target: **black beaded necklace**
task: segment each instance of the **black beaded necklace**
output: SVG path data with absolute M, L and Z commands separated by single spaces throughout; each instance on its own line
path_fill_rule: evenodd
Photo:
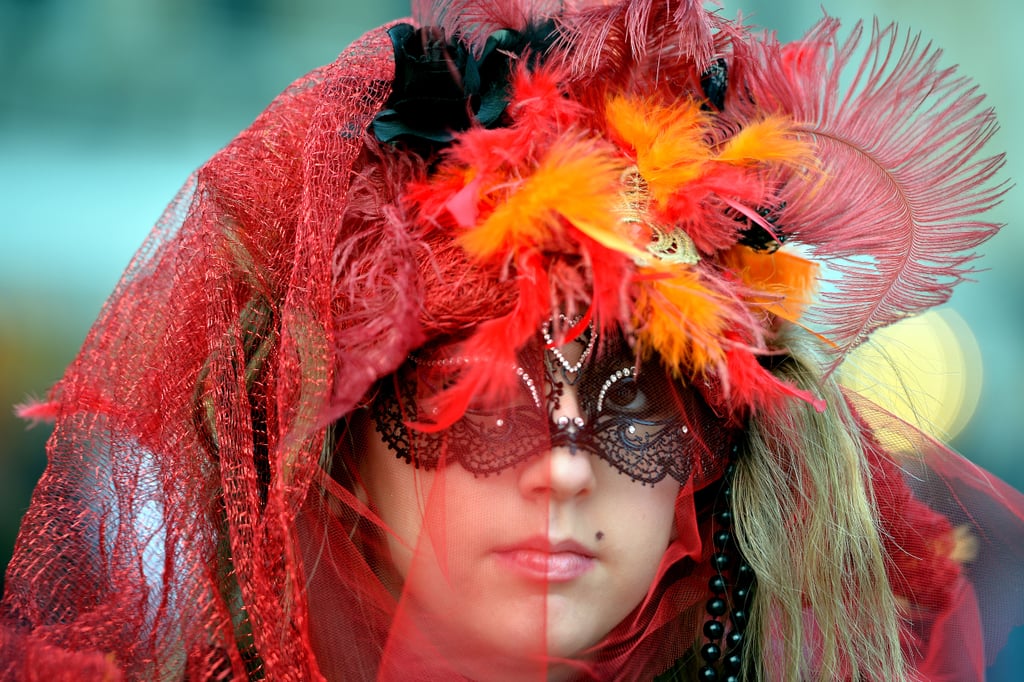
M 703 625 L 703 634 L 706 640 L 699 651 L 704 665 L 699 669 L 697 679 L 703 682 L 738 682 L 743 679 L 742 654 L 750 604 L 755 588 L 755 577 L 753 571 L 740 554 L 733 535 L 732 491 L 731 487 L 735 464 L 729 463 L 724 477 L 719 499 L 723 507 L 714 511 L 713 515 L 717 528 L 713 535 L 714 551 L 711 560 L 715 572 L 709 581 L 710 597 L 705 606 L 709 618 Z

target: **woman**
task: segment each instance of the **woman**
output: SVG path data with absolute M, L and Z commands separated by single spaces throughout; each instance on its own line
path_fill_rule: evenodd
M 8 675 L 172 679 L 780 679 L 979 679 L 1022 610 L 1006 593 L 1019 592 L 1024 502 L 1018 494 L 836 384 L 836 368 L 873 330 L 943 302 L 964 272 L 969 252 L 996 229 L 974 217 L 998 200 L 1000 159 L 979 157 L 995 123 L 966 82 L 936 67 L 936 54 L 913 43 L 899 51 L 894 28 L 874 32 L 863 63 L 849 63 L 860 28 L 844 43 L 828 18 L 797 43 L 783 45 L 697 6 L 635 0 L 597 7 L 457 2 L 420 9 L 418 21 L 373 31 L 329 65 L 299 80 L 188 183 L 127 271 L 76 360 L 45 402 L 23 412 L 56 419 L 49 464 L 25 520 L 6 583 L 3 640 Z M 848 98 L 839 98 L 840 75 L 859 74 Z

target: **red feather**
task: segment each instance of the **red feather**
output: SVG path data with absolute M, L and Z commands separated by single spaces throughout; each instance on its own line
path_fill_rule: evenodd
M 848 352 L 879 328 L 948 300 L 952 287 L 970 274 L 971 251 L 1000 227 L 976 217 L 996 204 L 1007 187 L 994 179 L 1004 164 L 1003 156 L 981 157 L 980 151 L 998 128 L 992 110 L 981 108 L 982 97 L 968 79 L 956 76 L 953 68 L 938 69 L 941 52 L 909 35 L 901 41 L 897 27 L 874 25 L 867 48 L 859 63 L 852 60 L 864 28 L 859 23 L 844 43 L 837 41 L 838 21 L 826 17 L 801 41 L 781 49 L 774 43 L 737 45 L 737 51 L 747 51 L 764 66 L 760 73 L 747 73 L 749 90 L 758 107 L 789 113 L 797 122 L 797 130 L 815 139 L 825 178 L 795 178 L 782 194 L 788 205 L 778 223 L 792 238 L 810 245 L 815 256 L 829 260 L 836 277 L 807 318 L 835 343 L 834 369 Z
M 535 251 L 525 251 L 515 258 L 515 277 L 518 294 L 514 308 L 507 314 L 481 322 L 459 348 L 459 355 L 474 359 L 465 368 L 454 385 L 437 394 L 425 407 L 432 415 L 430 423 L 422 422 L 411 424 L 413 428 L 427 432 L 438 432 L 450 426 L 463 416 L 471 401 L 476 400 L 491 404 L 507 404 L 519 381 L 513 370 L 517 362 L 517 352 L 535 337 L 543 322 L 551 318 L 550 283 L 546 274 L 542 255 Z
M 728 206 L 734 209 L 740 205 L 757 205 L 767 197 L 771 197 L 762 175 L 739 168 L 719 164 L 705 175 L 681 187 L 670 197 L 663 212 L 665 221 L 681 224 L 702 253 L 709 254 L 731 247 L 736 241 L 737 233 L 744 226 L 725 210 Z
M 823 412 L 827 407 L 825 401 L 806 390 L 801 389 L 789 382 L 780 379 L 762 366 L 750 350 L 740 345 L 729 347 L 726 353 L 727 371 L 722 378 L 728 404 L 736 409 L 741 406 L 757 411 L 773 412 L 785 408 L 787 399 L 798 399 L 806 402 L 819 412 Z

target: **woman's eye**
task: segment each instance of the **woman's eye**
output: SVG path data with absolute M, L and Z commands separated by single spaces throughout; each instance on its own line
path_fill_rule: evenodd
M 672 389 L 665 375 L 657 371 L 638 374 L 634 366 L 629 366 L 610 372 L 602 383 L 598 392 L 596 403 L 597 413 L 647 421 L 661 421 L 672 418 L 676 413 L 671 395 Z
M 605 394 L 603 404 L 604 410 L 613 410 L 618 412 L 633 413 L 643 412 L 647 406 L 647 396 L 633 377 L 625 377 L 615 382 Z
M 609 411 L 620 412 L 633 412 L 638 409 L 642 409 L 646 398 L 635 378 L 635 369 L 631 367 L 625 367 L 610 373 L 602 383 L 598 392 L 596 403 L 597 412 Z

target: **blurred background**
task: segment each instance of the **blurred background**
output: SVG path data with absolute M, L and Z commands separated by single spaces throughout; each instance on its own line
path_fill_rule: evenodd
M 19 520 L 45 464 L 46 426 L 27 427 L 13 417 L 11 406 L 31 396 L 41 397 L 71 359 L 134 251 L 189 173 L 242 129 L 293 79 L 333 57 L 363 31 L 407 13 L 407 2 L 396 0 L 149 0 L 0 0 L 0 269 L 0 567 L 7 566 Z M 892 336 L 891 347 L 909 349 L 916 383 L 935 403 L 925 415 L 962 453 L 1021 489 L 1024 481 L 1014 424 L 1024 424 L 1024 347 L 1024 270 L 1019 262 L 1024 250 L 1024 190 L 1017 189 L 990 218 L 1010 226 L 986 245 L 976 282 L 964 284 L 942 313 Z M 883 23 L 895 21 L 945 48 L 945 65 L 957 64 L 986 91 L 1004 126 L 990 149 L 1009 152 L 1005 178 L 1024 178 L 1024 133 L 1012 122 L 1024 119 L 1024 93 L 1017 68 L 1024 62 L 1024 5 L 1010 0 L 979 0 L 969 3 L 896 0 L 725 0 L 724 13 L 776 29 L 783 41 L 798 38 L 826 10 L 846 23 L 877 15 Z M 1017 679 L 1024 661 L 1017 645 L 1005 653 L 991 679 Z

